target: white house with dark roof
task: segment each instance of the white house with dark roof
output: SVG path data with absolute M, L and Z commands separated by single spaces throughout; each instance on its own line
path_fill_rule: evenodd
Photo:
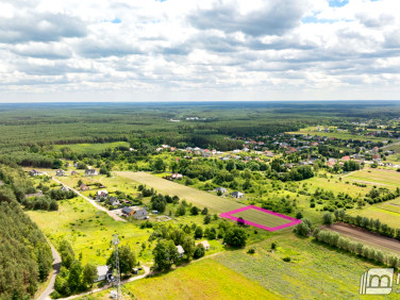
M 178 253 L 178 257 L 181 258 L 182 258 L 185 252 L 182 246 L 181 245 L 177 245 L 179 246 L 176 246 Z
M 245 195 L 243 193 L 236 191 L 232 193 L 231 192 L 231 196 L 234 198 L 238 198 L 236 199 L 241 198 Z

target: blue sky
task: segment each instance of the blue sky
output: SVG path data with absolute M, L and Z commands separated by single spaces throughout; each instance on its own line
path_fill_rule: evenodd
M 48 1 L 2 0 L 0 6 L 0 102 L 85 101 L 144 101 L 281 100 L 400 99 L 400 0 L 206 0 L 198 1 L 176 0 L 122 0 Z

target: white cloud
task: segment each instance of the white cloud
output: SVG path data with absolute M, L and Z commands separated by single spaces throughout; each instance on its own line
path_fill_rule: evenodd
M 168 0 L 163 2 L 150 0 L 84 0 L 57 1 L 47 0 L 28 1 L 22 0 L 0 0 L 0 81 L 1 101 L 49 100 L 53 94 L 60 100 L 124 100 L 245 100 L 300 99 L 397 99 L 400 89 L 400 21 L 398 0 L 350 0 L 334 5 L 329 0 L 204 0 L 200 1 Z

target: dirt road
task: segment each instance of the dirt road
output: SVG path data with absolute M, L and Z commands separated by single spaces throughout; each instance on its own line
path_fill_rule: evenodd
M 78 195 L 86 200 L 90 203 L 95 207 L 100 210 L 105 212 L 111 217 L 115 220 L 118 221 L 126 222 L 126 220 L 120 217 L 114 213 L 110 211 L 104 207 L 98 204 L 93 200 L 85 196 L 75 189 L 68 186 L 53 177 L 52 179 L 56 182 L 65 186 L 76 193 Z
M 352 227 L 349 225 L 341 223 L 337 223 L 325 228 L 334 231 L 357 240 L 362 241 L 368 244 L 375 245 L 386 248 L 393 251 L 400 253 L 400 241 L 395 239 L 378 235 L 379 234 L 372 233 L 362 229 Z

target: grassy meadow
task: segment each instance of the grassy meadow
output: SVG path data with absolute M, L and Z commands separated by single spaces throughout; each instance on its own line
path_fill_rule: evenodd
M 54 212 L 42 211 L 28 211 L 26 212 L 51 241 L 55 246 L 60 239 L 65 239 L 70 242 L 77 257 L 82 252 L 82 263 L 90 262 L 96 265 L 101 265 L 105 264 L 106 260 L 111 253 L 111 240 L 113 234 L 118 233 L 122 244 L 129 244 L 133 250 L 138 254 L 140 251 L 142 242 L 146 242 L 150 234 L 150 230 L 144 229 L 139 229 L 135 224 L 128 222 L 127 223 L 115 221 L 104 212 L 98 210 L 85 200 L 81 198 L 76 198 L 69 200 L 63 200 L 59 202 L 59 210 Z M 151 249 L 147 248 L 142 257 L 137 257 L 141 261 L 150 261 Z
M 71 149 L 74 152 L 78 154 L 97 154 L 102 152 L 107 149 L 113 149 L 117 147 L 123 146 L 124 147 L 129 147 L 129 143 L 121 141 L 122 142 L 102 143 L 85 143 L 77 144 L 59 145 L 55 145 L 53 146 L 56 151 L 61 151 L 61 149 L 66 147 Z
M 277 295 L 268 291 L 256 283 L 226 267 L 212 259 L 204 259 L 200 261 L 194 262 L 183 268 L 176 269 L 164 275 L 156 276 L 143 279 L 124 285 L 122 289 L 122 293 L 135 299 L 283 299 Z M 110 290 L 82 298 L 79 299 L 109 299 Z
M 400 186 L 400 173 L 392 170 L 378 169 L 365 169 L 358 171 L 354 172 L 346 176 L 346 180 L 351 180 L 360 182 L 365 183 L 380 185 L 385 185 L 389 187 L 391 186 L 396 187 Z

